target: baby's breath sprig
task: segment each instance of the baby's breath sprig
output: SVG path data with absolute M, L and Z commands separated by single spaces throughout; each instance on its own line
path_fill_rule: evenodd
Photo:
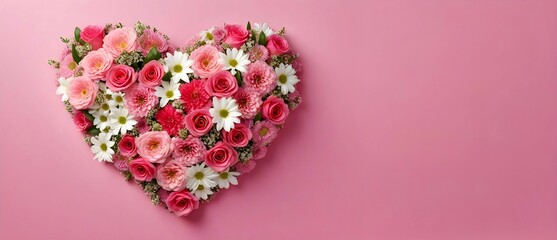
M 83 140 L 86 144 L 91 145 L 92 145 L 91 138 L 91 136 L 89 135 L 85 135 L 83 138 Z
M 285 37 L 286 33 L 285 27 L 282 27 L 277 33 L 277 35 L 284 37 Z
M 182 129 L 178 131 L 178 136 L 183 139 L 186 139 L 188 137 L 189 133 L 187 129 Z
M 73 106 L 68 102 L 70 101 L 64 101 L 65 108 L 67 112 L 69 112 L 73 117 L 74 113 L 74 109 Z
M 232 48 L 228 43 L 225 43 L 221 44 L 221 46 L 223 49 L 225 53 L 227 49 L 231 49 Z
M 197 41 L 195 44 L 188 46 L 183 50 L 188 54 L 191 54 L 193 51 L 202 46 L 206 44 L 205 43 L 204 41 Z
M 116 58 L 115 62 L 119 64 L 123 64 L 134 67 L 134 68 L 138 67 L 138 63 L 143 61 L 144 60 L 144 56 L 140 53 L 142 52 L 135 51 L 131 51 L 133 52 L 124 52 L 117 58 Z
M 61 41 L 66 44 L 69 44 L 71 40 L 69 38 L 61 37 L 60 36 Z
M 91 50 L 92 52 L 92 46 L 90 44 L 86 43 L 82 45 L 76 44 L 75 45 L 75 49 L 77 53 L 80 57 L 83 57 L 88 54 Z
M 243 147 L 235 148 L 236 152 L 237 151 L 240 162 L 244 163 L 245 162 L 252 158 L 252 145 L 251 140 L 250 142 L 247 146 Z
M 174 100 L 172 103 L 172 107 L 173 107 L 177 110 L 181 110 L 182 114 L 185 108 L 184 103 L 182 101 L 178 99 L 179 100 Z
M 218 141 L 220 135 L 218 129 L 217 131 L 216 126 L 213 126 L 213 127 L 208 133 L 201 137 L 201 140 L 205 145 L 208 149 L 213 147 L 217 142 L 217 139 Z
M 136 32 L 138 36 L 142 35 L 145 30 L 150 28 L 150 26 L 144 24 L 138 21 L 135 25 L 134 27 L 135 31 Z
M 138 137 L 139 135 L 140 134 L 138 129 L 137 128 L 133 128 L 129 133 L 130 135 L 134 137 Z
M 290 64 L 295 60 L 298 58 L 299 54 L 286 54 L 282 55 L 278 55 L 272 56 L 270 65 L 274 68 L 278 67 L 281 63 L 284 64 Z
M 150 197 L 152 204 L 156 205 L 159 204 L 160 200 L 160 198 L 157 193 L 160 188 L 161 187 L 157 184 L 156 180 L 154 180 L 147 182 L 143 182 L 139 183 L 139 184 L 147 195 Z
M 256 42 L 254 40 L 250 39 L 244 43 L 241 47 L 241 51 L 242 50 L 246 53 L 248 53 L 256 44 Z
M 295 109 L 301 104 L 302 100 L 301 96 L 297 96 L 293 99 L 288 99 L 287 103 L 289 107 L 290 110 L 294 110 Z
M 52 66 L 57 69 L 61 68 L 60 67 L 60 62 L 59 62 L 55 60 L 50 59 L 49 61 L 48 59 L 48 64 Z
M 125 171 L 121 172 L 125 179 L 125 181 L 130 181 L 132 179 L 132 175 L 130 171 Z

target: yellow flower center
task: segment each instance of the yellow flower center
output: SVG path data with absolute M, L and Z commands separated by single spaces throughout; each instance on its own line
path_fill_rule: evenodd
M 287 76 L 283 74 L 279 76 L 279 82 L 283 84 L 285 84 L 287 81 Z
M 118 122 L 123 125 L 124 124 L 125 124 L 127 120 L 126 118 L 127 117 L 121 116 L 118 118 Z
M 204 175 L 203 172 L 197 172 L 194 174 L 194 178 L 198 179 L 199 180 L 203 179 Z
M 225 109 L 223 109 L 219 111 L 219 113 L 222 118 L 226 118 L 229 114 L 229 111 Z
M 238 63 L 235 59 L 230 59 L 229 61 L 229 65 L 232 67 L 236 67 Z
M 73 70 L 77 68 L 77 63 L 75 61 L 71 61 L 73 62 L 68 63 L 67 67 L 71 70 Z
M 177 64 L 179 65 L 175 65 L 173 68 L 173 71 L 176 73 L 180 73 L 182 70 L 183 69 L 181 65 Z

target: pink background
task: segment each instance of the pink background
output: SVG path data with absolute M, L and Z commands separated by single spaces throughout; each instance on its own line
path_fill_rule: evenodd
M 104 0 L 88 1 L 4 1 L 0 3 L 1 54 L 0 107 L 0 239 L 388 239 L 476 239 L 557 239 L 557 3 L 553 1 L 435 1 L 296 1 L 177 1 L 149 2 Z M 187 218 L 178 218 L 159 207 L 152 206 L 139 188 L 125 181 L 111 166 L 96 162 L 55 94 L 55 74 L 46 63 L 47 59 L 57 57 L 62 46 L 58 36 L 71 36 L 74 27 L 120 21 L 130 25 L 138 20 L 153 25 L 171 36 L 175 43 L 181 43 L 201 29 L 227 22 L 265 21 L 277 28 L 285 25 L 292 46 L 303 54 L 304 104 L 291 117 L 266 159 L 260 161 L 254 172 L 240 178 L 241 185 L 218 195 L 214 201 Z

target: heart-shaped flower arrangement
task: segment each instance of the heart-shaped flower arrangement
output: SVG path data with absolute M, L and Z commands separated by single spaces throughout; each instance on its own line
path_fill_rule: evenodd
M 153 204 L 160 204 L 179 216 L 186 215 L 211 198 L 219 191 L 237 183 L 237 177 L 252 170 L 256 160 L 261 159 L 289 114 L 302 101 L 295 87 L 299 80 L 296 75 L 300 66 L 296 60 L 298 55 L 291 52 L 283 29 L 275 32 L 265 24 L 226 25 L 205 30 L 190 40 L 185 47 L 178 49 L 168 41 L 168 37 L 157 30 L 138 22 L 134 27 L 125 27 L 121 24 L 101 26 L 87 26 L 82 30 L 76 27 L 73 38 L 61 38 L 66 45 L 60 61 L 52 60 L 48 62 L 57 69 L 59 83 L 56 93 L 60 95 L 77 128 L 85 134 L 85 142 L 90 145 L 95 159 L 111 163 L 129 180 L 133 179 L 149 196 Z

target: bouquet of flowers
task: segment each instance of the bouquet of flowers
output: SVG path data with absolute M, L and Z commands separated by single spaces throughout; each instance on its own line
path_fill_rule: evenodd
M 66 44 L 61 59 L 48 61 L 57 69 L 58 83 L 56 93 L 60 95 L 77 128 L 85 135 L 84 140 L 90 147 L 95 159 L 113 164 L 129 180 L 134 180 L 146 193 L 154 204 L 160 204 L 179 216 L 187 215 L 202 203 L 208 201 L 219 191 L 237 183 L 237 177 L 252 170 L 257 160 L 263 158 L 269 145 L 275 138 L 289 114 L 302 100 L 296 88 L 300 66 L 297 60 L 298 54 L 291 52 L 283 29 L 276 32 L 265 24 L 229 25 L 209 28 L 191 39 L 184 47 L 178 48 L 169 42 L 169 38 L 156 29 L 138 22 L 134 27 L 126 27 L 121 24 L 93 25 L 75 29 L 73 38 L 60 38 Z

